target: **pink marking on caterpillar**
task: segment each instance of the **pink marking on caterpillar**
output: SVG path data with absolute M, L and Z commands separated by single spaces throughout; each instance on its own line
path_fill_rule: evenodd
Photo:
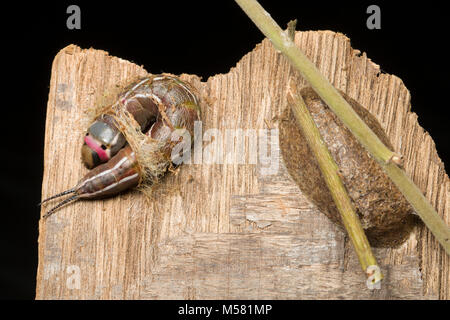
M 84 140 L 88 146 L 96 152 L 101 160 L 105 162 L 109 160 L 109 156 L 108 156 L 107 152 L 97 145 L 94 141 L 90 136 L 86 136 L 85 135 Z

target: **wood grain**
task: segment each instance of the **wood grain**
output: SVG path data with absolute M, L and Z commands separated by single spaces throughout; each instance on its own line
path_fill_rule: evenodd
M 450 259 L 422 224 L 418 224 L 406 242 L 399 248 L 374 249 L 375 254 L 386 277 L 381 290 L 369 291 L 355 254 L 345 234 L 334 225 L 304 196 L 288 174 L 278 148 L 276 135 L 269 145 L 279 163 L 275 174 L 265 174 L 263 162 L 238 164 L 184 164 L 176 174 L 169 174 L 154 190 L 150 200 L 136 190 L 108 200 L 78 202 L 63 208 L 39 225 L 39 260 L 36 299 L 371 299 L 449 299 Z M 349 39 L 341 34 L 328 31 L 296 32 L 296 43 L 330 80 L 338 88 L 367 108 L 379 119 L 397 151 L 405 156 L 405 169 L 449 225 L 449 179 L 431 138 L 418 124 L 416 115 L 410 111 L 410 93 L 399 78 L 381 72 L 380 67 L 358 51 L 351 48 Z M 53 63 L 47 112 L 42 198 L 72 187 L 87 172 L 80 160 L 81 141 L 88 124 L 86 110 L 98 100 L 98 96 L 116 90 L 116 84 L 147 73 L 143 68 L 98 50 L 83 50 L 72 44 L 59 52 Z M 202 97 L 203 119 L 203 133 L 212 128 L 217 129 L 215 142 L 204 141 L 204 148 L 221 150 L 217 134 L 225 135 L 227 129 L 258 129 L 278 128 L 278 118 L 287 107 L 285 90 L 289 77 L 298 77 L 285 59 L 275 51 L 267 39 L 245 56 L 226 74 L 218 74 L 204 82 L 195 75 L 181 75 L 196 87 Z

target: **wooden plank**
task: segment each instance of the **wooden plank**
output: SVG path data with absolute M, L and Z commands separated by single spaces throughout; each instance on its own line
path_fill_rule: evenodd
M 277 118 L 287 107 L 285 91 L 289 77 L 296 76 L 288 62 L 265 40 L 227 73 L 214 76 L 203 82 L 196 75 L 181 75 L 196 87 L 202 96 L 204 152 L 202 164 L 183 165 L 177 174 L 170 174 L 154 189 L 150 200 L 136 191 L 103 201 L 78 202 L 63 208 L 50 218 L 40 222 L 39 251 L 36 298 L 41 299 L 333 299 L 449 299 L 449 258 L 421 223 L 416 227 L 407 241 L 400 248 L 377 248 L 374 252 L 386 276 L 381 290 L 368 291 L 355 254 L 345 234 L 334 225 L 304 196 L 288 174 L 279 151 L 276 130 L 269 138 L 272 162 L 264 163 L 258 156 L 257 163 L 231 164 L 207 163 L 206 152 L 212 149 L 220 150 L 220 136 L 225 137 L 228 129 L 257 130 L 243 132 L 259 134 L 259 129 L 278 128 Z M 296 32 L 296 43 L 333 83 L 370 110 L 381 122 L 397 151 L 405 156 L 405 168 L 449 225 L 449 179 L 437 154 L 432 139 L 417 123 L 417 116 L 410 112 L 410 94 L 400 79 L 380 72 L 379 66 L 350 46 L 350 41 L 344 35 L 328 31 Z M 60 50 L 53 63 L 47 114 L 42 198 L 72 187 L 87 172 L 80 160 L 81 139 L 88 125 L 86 111 L 102 94 L 117 91 L 116 84 L 147 74 L 143 68 L 98 50 L 84 50 L 72 45 Z M 211 128 L 217 129 L 213 143 L 208 137 Z M 243 154 L 251 157 L 248 141 Z M 272 163 L 273 174 L 266 174 Z

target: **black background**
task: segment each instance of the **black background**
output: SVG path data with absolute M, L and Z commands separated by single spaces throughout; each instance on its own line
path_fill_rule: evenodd
M 39 208 L 43 163 L 43 146 L 45 118 L 52 60 L 59 50 L 72 43 L 84 48 L 104 49 L 111 54 L 144 66 L 151 73 L 169 72 L 199 74 L 204 80 L 217 73 L 226 73 L 264 37 L 233 1 L 130 1 L 90 1 L 63 1 L 43 3 L 14 3 L 1 7 L 3 84 L 2 115 L 1 180 L 2 220 L 0 224 L 0 299 L 33 299 L 37 264 L 37 247 Z M 449 157 L 447 102 L 444 95 L 448 90 L 449 64 L 447 48 L 448 13 L 437 4 L 417 5 L 407 1 L 391 3 L 379 1 L 339 2 L 323 1 L 279 1 L 259 1 L 278 23 L 284 28 L 289 20 L 298 18 L 298 30 L 330 30 L 342 32 L 350 38 L 353 47 L 364 52 L 386 72 L 400 77 L 411 92 L 413 111 L 419 115 L 419 123 L 433 136 L 439 155 L 448 169 Z M 68 30 L 66 26 L 66 9 L 72 3 L 81 7 L 81 30 Z M 366 28 L 367 6 L 377 4 L 381 9 L 381 30 L 370 30 Z

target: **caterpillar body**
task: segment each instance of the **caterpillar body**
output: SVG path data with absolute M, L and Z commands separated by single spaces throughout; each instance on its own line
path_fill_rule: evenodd
M 136 152 L 132 148 L 123 130 L 123 124 L 118 119 L 116 110 L 132 118 L 137 128 L 148 137 L 159 156 L 152 160 L 160 163 L 152 164 L 151 168 L 160 166 L 164 168 L 170 163 L 172 150 L 182 139 L 173 139 L 174 130 L 186 130 L 193 138 L 194 122 L 200 119 L 200 110 L 199 101 L 193 88 L 187 83 L 174 76 L 164 75 L 157 75 L 143 78 L 127 86 L 110 109 L 98 116 L 87 130 L 82 147 L 82 159 L 86 167 L 92 170 L 82 178 L 75 187 L 45 199 L 40 204 L 65 195 L 71 194 L 71 196 L 62 201 L 46 213 L 43 217 L 48 217 L 65 204 L 81 199 L 96 199 L 114 196 L 121 192 L 137 186 L 143 178 L 144 172 L 139 163 Z

